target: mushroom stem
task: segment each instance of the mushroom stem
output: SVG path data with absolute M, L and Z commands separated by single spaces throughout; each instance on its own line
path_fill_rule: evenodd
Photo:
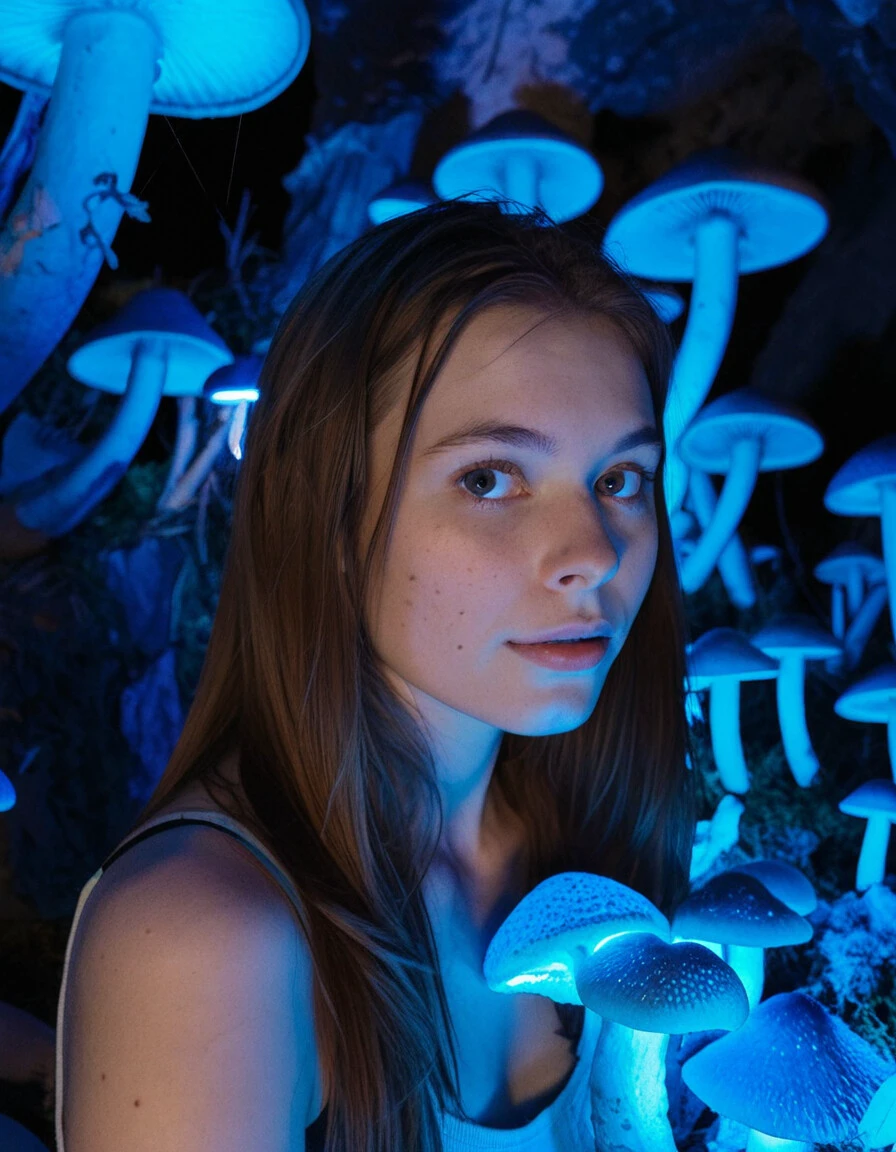
M 164 488 L 157 501 L 156 510 L 160 511 L 187 467 L 194 452 L 198 433 L 198 420 L 195 413 L 196 403 L 196 396 L 182 396 L 177 399 L 178 416 L 176 437 L 169 470 Z
M 896 481 L 889 481 L 881 484 L 881 523 L 883 554 L 889 598 L 891 625 L 892 634 L 896 637 Z
M 844 584 L 834 583 L 831 590 L 831 621 L 832 633 L 837 640 L 842 640 L 845 634 L 846 626 L 846 606 L 845 602 L 846 592 Z M 851 620 L 855 613 L 850 613 Z
M 858 568 L 853 568 L 848 571 L 845 584 L 846 612 L 848 620 L 852 620 L 861 606 L 864 596 L 865 582 L 861 572 Z
M 756 603 L 756 587 L 752 568 L 746 551 L 736 531 L 722 550 L 718 560 L 718 569 L 732 603 L 739 608 L 750 608 Z M 691 504 L 701 528 L 705 529 L 712 519 L 717 503 L 717 496 L 710 476 L 703 471 L 692 469 L 689 478 L 689 493 Z
M 744 794 L 749 790 L 750 784 L 741 740 L 739 715 L 740 681 L 733 679 L 719 679 L 710 686 L 710 733 L 713 752 L 722 783 L 727 792 Z
M 89 213 L 84 201 L 97 191 L 96 177 L 113 174 L 116 188 L 124 193 L 130 188 L 144 138 L 159 52 L 158 36 L 151 24 L 131 8 L 77 11 L 65 21 L 60 60 L 31 172 L 0 236 L 0 250 L 5 249 L 4 274 L 0 275 L 0 413 L 6 409 L 32 377 L 73 322 L 95 280 L 124 210 L 116 197 L 97 198 Z
M 682 433 L 702 405 L 716 376 L 729 340 L 735 312 L 738 283 L 738 229 L 734 221 L 725 213 L 713 212 L 701 221 L 694 237 L 695 271 L 685 330 L 675 361 L 664 418 L 667 459 L 664 471 L 664 483 L 668 510 L 672 513 L 681 505 L 687 485 L 687 468 L 678 456 L 677 443 Z
M 771 1136 L 751 1129 L 746 1143 L 745 1152 L 769 1152 L 774 1149 L 778 1152 L 813 1152 L 816 1146 L 814 1143 Z
M 785 755 L 795 780 L 802 787 L 808 787 L 817 775 L 820 765 L 812 747 L 806 721 L 804 691 L 805 660 L 801 655 L 784 653 L 781 657 L 777 681 L 777 699 L 778 713 Z
M 685 592 L 694 592 L 703 585 L 717 563 L 721 553 L 732 537 L 748 505 L 754 490 L 762 454 L 762 441 L 756 436 L 744 436 L 732 445 L 730 467 L 711 520 L 693 550 L 683 561 L 681 577 Z
M 866 644 L 888 599 L 888 590 L 886 584 L 877 584 L 869 590 L 867 597 L 847 627 L 843 639 L 844 650 L 843 657 L 843 667 L 845 671 L 850 671 L 856 667 L 860 660 Z
M 504 178 L 507 197 L 512 200 L 520 202 L 532 209 L 540 205 L 538 194 L 538 174 L 532 158 L 519 152 L 508 152 L 504 160 Z
M 178 511 L 187 506 L 211 471 L 226 441 L 234 414 L 230 406 L 220 408 L 218 415 L 218 423 L 204 447 L 196 457 L 164 503 L 159 506 L 159 511 Z
M 883 883 L 884 878 L 891 821 L 885 814 L 869 815 L 857 863 L 856 888 L 859 892 L 865 891 L 873 885 Z
M 669 1035 L 636 1030 L 602 1017 L 601 1029 L 592 1064 L 590 1082 L 592 1120 L 597 1149 L 618 1152 L 675 1152 L 675 1144 L 668 1115 L 669 1104 L 666 1083 L 666 1053 Z
M 743 984 L 747 994 L 749 1004 L 751 1011 L 760 1002 L 764 986 L 764 949 L 758 947 L 728 944 L 723 946 L 723 959 L 732 967 Z
M 135 347 L 124 397 L 104 435 L 62 479 L 47 490 L 16 505 L 16 516 L 25 527 L 41 530 L 51 536 L 59 536 L 69 531 L 89 513 L 117 483 L 128 467 L 148 434 L 162 397 L 167 369 L 167 356 L 150 341 L 139 341 Z

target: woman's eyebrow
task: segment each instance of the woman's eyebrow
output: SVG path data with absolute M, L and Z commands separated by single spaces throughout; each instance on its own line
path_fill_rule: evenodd
M 544 455 L 556 455 L 561 449 L 556 439 L 539 430 L 512 424 L 506 424 L 488 420 L 477 420 L 446 436 L 421 454 L 425 456 L 484 440 L 498 441 L 516 447 L 529 449 Z M 646 445 L 661 447 L 661 442 L 656 426 L 644 425 L 620 438 L 608 451 L 610 455 Z

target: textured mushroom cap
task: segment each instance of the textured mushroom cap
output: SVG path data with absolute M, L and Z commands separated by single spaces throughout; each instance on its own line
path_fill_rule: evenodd
M 886 816 L 892 821 L 896 822 L 896 784 L 890 779 L 874 779 L 863 783 L 838 804 L 838 808 L 845 814 L 867 818 L 874 816 Z
M 811 421 L 794 407 L 772 399 L 747 387 L 725 394 L 702 408 L 682 434 L 678 446 L 679 454 L 688 465 L 710 473 L 728 472 L 734 445 L 742 439 L 757 439 L 761 441 L 760 471 L 797 467 L 815 460 L 823 451 L 824 441 L 820 432 Z
M 847 460 L 835 474 L 829 483 L 824 495 L 825 506 L 831 513 L 850 516 L 879 515 L 881 504 L 881 483 L 896 481 L 896 435 L 889 435 L 875 441 L 860 450 Z
M 405 179 L 391 184 L 374 195 L 368 203 L 368 217 L 374 225 L 405 215 L 437 202 L 437 197 L 428 183 L 421 180 Z
M 887 664 L 876 669 L 849 687 L 834 703 L 834 712 L 843 718 L 866 723 L 885 723 L 889 721 L 891 714 L 896 706 L 896 664 Z
M 17 88 L 50 93 L 58 68 L 66 23 L 76 12 L 109 10 L 110 18 L 117 12 L 140 15 L 156 31 L 160 44 L 159 73 L 153 87 L 149 112 L 189 118 L 233 116 L 259 108 L 281 93 L 297 76 L 308 55 L 311 30 L 307 11 L 299 0 L 158 0 L 90 0 L 45 0 L 41 3 L 6 5 L 3 14 L 3 34 L 0 38 L 0 79 Z
M 885 565 L 883 559 L 856 542 L 842 542 L 836 546 L 828 556 L 818 563 L 813 571 L 815 576 L 820 582 L 830 584 L 845 583 L 852 572 L 857 571 L 870 583 L 885 579 Z
M 704 633 L 688 647 L 687 656 L 689 690 L 696 691 L 709 687 L 716 680 L 726 678 L 741 680 L 773 679 L 778 673 L 778 663 L 749 642 L 744 634 L 732 628 L 715 628 Z
M 537 992 L 559 1003 L 582 1004 L 575 983 L 573 965 L 592 953 L 597 945 L 609 936 L 627 932 L 647 932 L 668 940 L 670 935 L 668 920 L 647 898 L 624 885 L 604 876 L 579 872 L 564 872 L 548 878 L 539 884 L 520 901 L 498 929 L 488 947 L 483 964 L 483 973 L 490 989 L 501 992 Z
M 208 377 L 202 389 L 202 398 L 220 405 L 236 404 L 244 400 L 255 401 L 258 397 L 258 381 L 264 361 L 263 357 L 256 354 L 237 356 L 232 363 L 224 365 L 214 370 Z
M 748 273 L 784 264 L 811 250 L 826 234 L 829 218 L 821 195 L 807 182 L 789 174 L 761 168 L 734 151 L 719 148 L 692 155 L 632 199 L 610 220 L 603 249 L 634 275 L 676 281 L 695 279 L 695 236 L 698 225 L 712 215 L 726 215 L 737 225 L 739 273 Z
M 842 645 L 811 616 L 798 614 L 785 614 L 771 621 L 750 638 L 753 644 L 768 655 L 779 660 L 788 655 L 800 655 L 806 660 L 826 659 L 842 652 Z
M 686 938 L 740 946 L 764 948 L 804 943 L 812 938 L 813 929 L 811 924 L 774 896 L 762 882 L 754 876 L 740 872 L 731 871 L 717 874 L 684 901 L 676 912 L 672 925 L 675 935 Z
M 436 192 L 443 199 L 462 197 L 472 200 L 489 200 L 506 195 L 504 171 L 508 159 L 515 157 L 531 158 L 537 167 L 541 203 L 545 211 L 556 221 L 573 218 L 589 210 L 600 196 L 604 182 L 602 169 L 594 156 L 571 136 L 535 113 L 524 110 L 511 110 L 497 116 L 444 154 L 434 169 L 432 180 Z
M 94 328 L 86 341 L 72 354 L 67 363 L 68 372 L 82 383 L 112 393 L 125 393 L 134 353 L 139 344 L 144 343 L 164 349 L 168 361 L 163 395 L 180 396 L 198 396 L 212 371 L 234 359 L 224 341 L 207 323 L 193 303 L 181 292 L 167 288 L 154 288 L 136 294 L 108 321 Z
M 744 873 L 758 880 L 779 900 L 799 915 L 806 916 L 817 908 L 817 898 L 814 888 L 806 876 L 795 867 L 787 862 L 776 860 L 755 860 L 737 866 L 729 871 Z
M 695 1095 L 717 1113 L 760 1132 L 780 1138 L 820 1143 L 837 1143 L 853 1137 L 872 1097 L 893 1069 L 871 1047 L 809 995 L 799 992 L 779 993 L 758 1004 L 741 1027 L 706 1046 L 682 1065 L 682 1079 Z
M 584 1004 L 602 1017 L 641 1031 L 676 1035 L 712 1029 L 730 1030 L 741 1026 L 748 1016 L 749 1004 L 745 988 L 732 968 L 703 945 L 693 942 L 668 943 L 649 933 L 630 933 L 607 940 L 589 959 L 583 962 L 577 974 L 577 988 Z

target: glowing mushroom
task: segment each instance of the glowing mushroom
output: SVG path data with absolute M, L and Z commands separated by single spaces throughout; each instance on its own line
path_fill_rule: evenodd
M 742 863 L 728 871 L 748 874 L 758 880 L 779 900 L 801 916 L 807 916 L 817 908 L 817 898 L 814 888 L 806 876 L 798 869 L 785 861 L 769 859 L 763 859 Z
M 719 555 L 717 566 L 730 600 L 737 608 L 750 608 L 756 603 L 756 583 L 748 554 L 736 530 Z M 688 504 L 693 510 L 701 530 L 705 531 L 713 520 L 718 502 L 718 497 L 711 478 L 707 473 L 697 470 L 692 470 L 689 477 L 688 490 Z M 687 552 L 682 550 L 679 559 L 679 568 L 686 554 L 690 554 L 696 545 L 696 540 L 688 547 Z
M 264 105 L 291 84 L 308 55 L 311 26 L 301 0 L 235 0 L 127 0 L 60 0 L 51 4 L 4 4 L 0 45 L 0 80 L 22 89 L 51 93 L 32 169 L 0 239 L 5 274 L 0 276 L 0 412 L 4 411 L 51 352 L 79 312 L 111 245 L 123 211 L 143 208 L 129 193 L 150 112 L 192 118 L 240 115 Z
M 258 382 L 264 359 L 258 355 L 238 356 L 232 364 L 215 370 L 208 378 L 203 389 L 203 397 L 213 403 L 233 407 L 233 417 L 227 433 L 228 445 L 233 456 L 238 460 L 242 459 L 244 439 L 250 406 L 256 402 L 259 395 Z
M 377 225 L 392 219 L 409 214 L 437 201 L 437 197 L 428 183 L 420 180 L 405 179 L 394 183 L 383 189 L 372 198 L 368 205 L 368 216 L 372 224 Z
M 727 149 L 713 149 L 692 156 L 627 203 L 608 224 L 604 249 L 634 276 L 670 281 L 693 281 L 686 327 L 677 356 L 664 421 L 668 457 L 664 471 L 667 505 L 673 513 L 684 499 L 687 471 L 675 453 L 679 437 L 706 399 L 727 347 L 734 317 L 739 275 L 782 265 L 801 256 L 818 244 L 828 229 L 828 213 L 818 192 L 806 182 L 787 173 L 772 172 Z
M 888 664 L 880 667 L 850 686 L 834 703 L 834 710 L 837 715 L 849 720 L 867 723 L 885 723 L 887 727 L 888 750 L 892 777 L 896 781 L 896 665 Z
M 557 223 L 583 215 L 597 202 L 603 187 L 603 173 L 595 157 L 571 136 L 537 114 L 524 110 L 513 110 L 500 114 L 442 156 L 435 168 L 432 179 L 435 190 L 442 199 L 496 200 L 511 201 L 501 207 L 508 212 L 530 211 L 539 207 Z
M 837 806 L 845 814 L 868 819 L 857 865 L 856 890 L 862 892 L 874 885 L 884 883 L 891 825 L 896 824 L 896 783 L 886 779 L 875 779 L 863 783 Z
M 68 361 L 69 373 L 82 384 L 125 396 L 104 434 L 75 465 L 65 469 L 61 477 L 48 476 L 37 493 L 15 502 L 15 518 L 25 527 L 52 537 L 62 535 L 82 520 L 117 483 L 140 448 L 153 422 L 162 396 L 198 395 L 211 370 L 232 360 L 231 352 L 187 297 L 173 289 L 157 288 L 136 294 L 111 320 L 95 329 Z
M 704 472 L 726 474 L 724 484 L 711 520 L 696 545 L 681 564 L 681 581 L 685 592 L 697 591 L 705 582 L 737 528 L 752 495 L 759 472 L 799 467 L 816 459 L 823 452 L 823 437 L 815 425 L 793 407 L 771 399 L 752 389 L 744 388 L 726 394 L 706 406 L 683 432 L 678 443 L 679 456 L 689 466 Z
M 896 435 L 889 435 L 871 443 L 848 459 L 831 480 L 825 492 L 824 504 L 832 513 L 851 516 L 875 516 L 880 517 L 884 559 L 890 604 L 891 627 L 896 637 Z
M 853 620 L 864 602 L 869 587 L 885 580 L 885 569 L 882 559 L 856 542 L 848 541 L 837 545 L 830 554 L 817 564 L 813 572 L 816 579 L 831 586 L 831 608 L 832 632 L 837 639 L 843 640 L 848 623 Z
M 856 1137 L 871 1100 L 892 1072 L 892 1067 L 869 1045 L 810 996 L 802 992 L 784 992 L 771 997 L 754 1008 L 743 1026 L 709 1043 L 683 1063 L 682 1078 L 691 1091 L 715 1112 L 750 1128 L 747 1152 L 774 1149 L 784 1152 L 811 1152 L 816 1144 L 843 1146 Z
M 713 752 L 723 786 L 729 793 L 747 793 L 750 785 L 740 732 L 739 704 L 741 682 L 772 678 L 777 675 L 778 664 L 749 642 L 743 634 L 732 628 L 715 628 L 701 635 L 688 649 L 688 687 L 690 691 L 710 690 L 710 733 Z
M 776 684 L 778 715 L 785 755 L 796 782 L 802 787 L 808 787 L 817 775 L 820 766 L 812 746 L 805 715 L 805 665 L 807 661 L 824 660 L 841 653 L 841 645 L 811 617 L 793 614 L 783 616 L 769 623 L 751 638 L 754 645 L 779 662 L 779 671 Z

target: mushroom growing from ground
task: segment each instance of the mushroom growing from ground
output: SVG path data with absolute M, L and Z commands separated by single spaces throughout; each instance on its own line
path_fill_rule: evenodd
M 836 639 L 844 640 L 847 626 L 860 610 L 869 588 L 885 579 L 885 568 L 882 559 L 856 542 L 848 541 L 839 544 L 812 570 L 816 579 L 831 587 L 831 629 Z
M 779 662 L 779 670 L 776 682 L 777 708 L 785 756 L 797 783 L 802 787 L 808 787 L 817 775 L 820 765 L 813 749 L 807 725 L 805 707 L 805 665 L 807 661 L 827 659 L 842 652 L 840 643 L 811 617 L 793 614 L 776 618 L 751 637 L 751 643 Z
M 887 727 L 888 752 L 892 777 L 896 781 L 896 664 L 888 664 L 879 667 L 847 688 L 834 703 L 834 712 L 845 719 L 866 723 L 885 723 Z
M 816 1144 L 842 1144 L 855 1138 L 873 1097 L 894 1070 L 875 1050 L 812 997 L 799 991 L 776 994 L 753 1009 L 743 1026 L 708 1044 L 682 1064 L 682 1078 L 691 1091 L 715 1112 L 750 1128 L 747 1152 L 774 1149 L 790 1152 L 810 1152 Z
M 838 805 L 839 809 L 846 814 L 868 819 L 857 864 L 856 891 L 863 892 L 873 885 L 884 883 L 888 847 L 891 826 L 896 822 L 896 783 L 888 779 L 877 779 L 864 782 Z

